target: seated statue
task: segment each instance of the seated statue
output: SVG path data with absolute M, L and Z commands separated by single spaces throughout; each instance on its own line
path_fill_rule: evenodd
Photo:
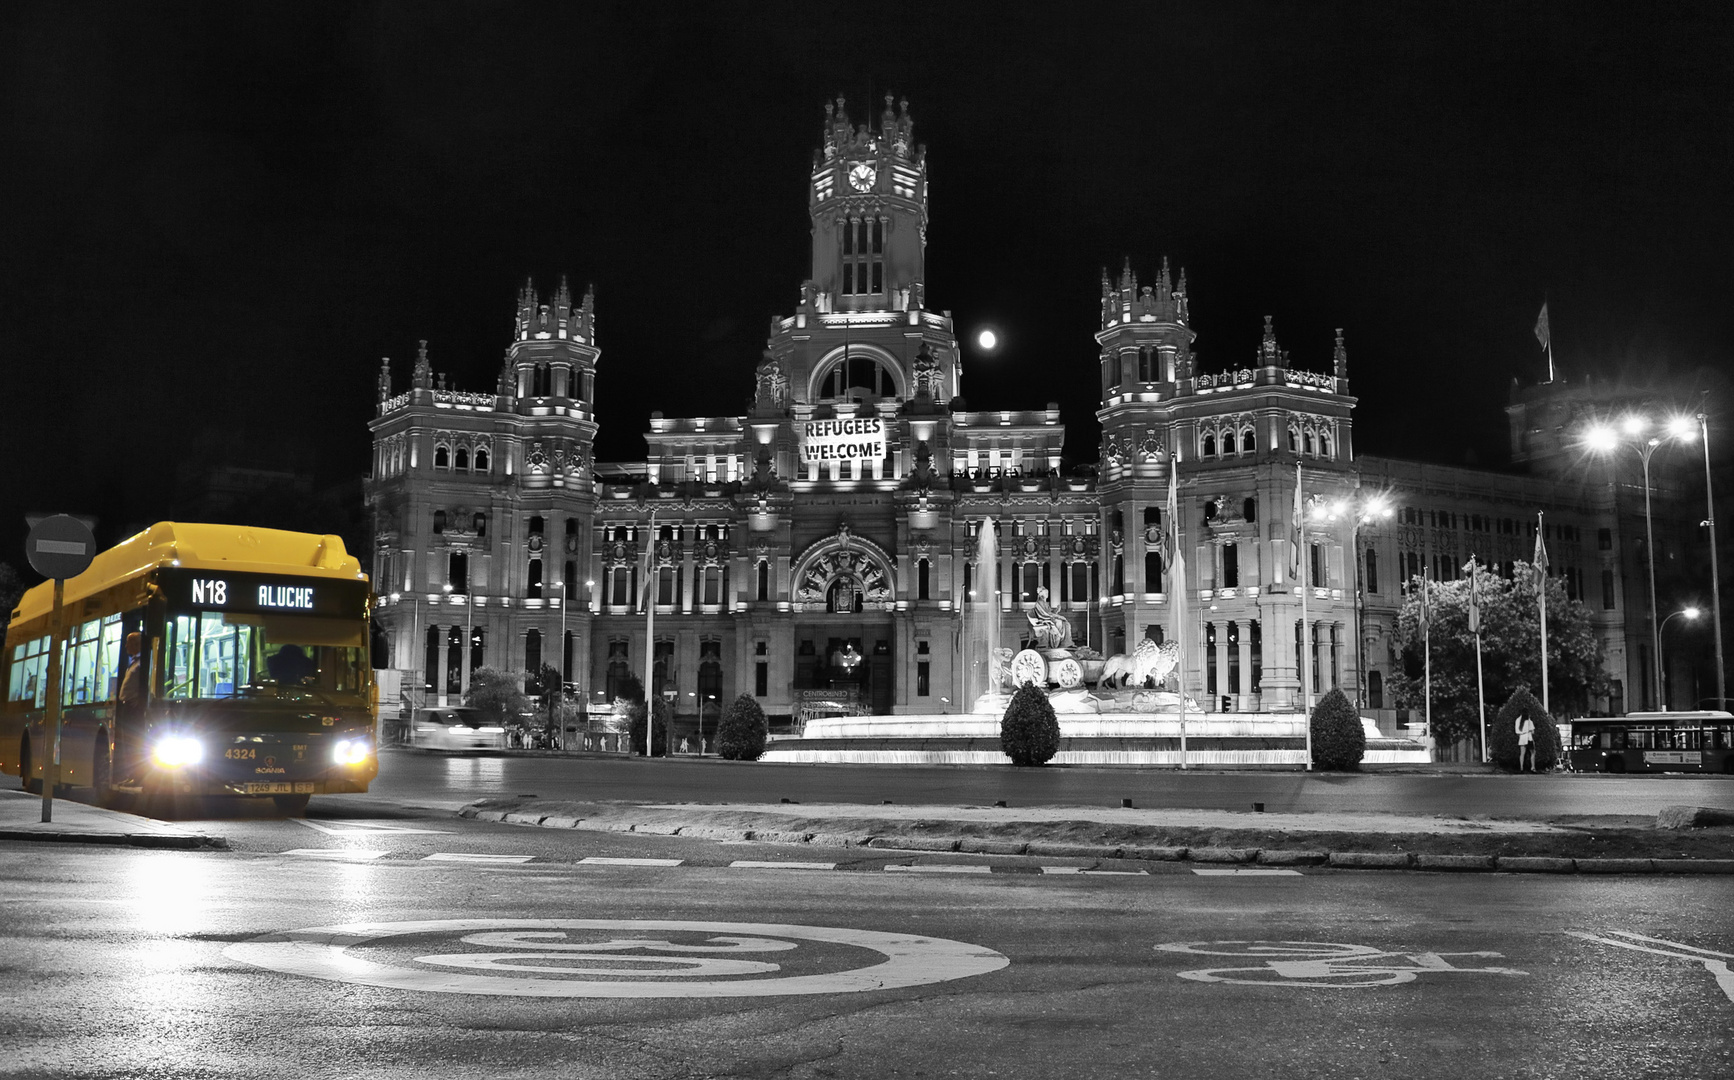
M 1073 645 L 1072 629 L 1069 620 L 1048 605 L 1049 594 L 1047 588 L 1038 588 L 1035 606 L 1027 616 L 1035 636 L 1038 647 L 1051 648 L 1067 648 Z

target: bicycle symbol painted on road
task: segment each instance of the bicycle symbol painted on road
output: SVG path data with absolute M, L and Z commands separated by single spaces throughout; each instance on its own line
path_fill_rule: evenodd
M 318 979 L 415 991 L 543 998 L 680 998 L 778 996 L 859 992 L 927 985 L 990 973 L 1008 966 L 1010 959 L 990 949 L 954 940 L 844 928 L 673 920 L 452 919 L 313 927 L 262 936 L 224 949 L 227 957 L 263 968 Z
M 1180 978 L 1207 983 L 1320 988 L 1359 988 L 1396 985 L 1415 981 L 1420 975 L 1463 974 L 1522 976 L 1528 973 L 1508 967 L 1461 967 L 1447 957 L 1500 958 L 1502 953 L 1481 951 L 1452 953 L 1395 951 L 1355 944 L 1295 941 L 1213 941 L 1158 944 L 1157 951 L 1204 956 L 1231 957 L 1260 962 L 1252 966 L 1215 967 L 1177 972 Z

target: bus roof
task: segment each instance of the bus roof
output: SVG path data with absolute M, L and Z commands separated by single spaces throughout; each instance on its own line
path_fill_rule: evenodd
M 163 566 L 264 573 L 286 573 L 333 579 L 366 580 L 357 559 L 349 555 L 341 537 L 235 525 L 160 522 L 94 556 L 85 572 L 66 581 L 64 601 L 68 604 Z M 25 592 L 10 617 L 14 623 L 48 614 L 52 607 L 52 582 L 44 582 Z
M 1680 710 L 1661 712 L 1631 712 L 1621 717 L 1594 718 L 1594 722 L 1605 723 L 1639 722 L 1644 723 L 1676 723 L 1680 721 L 1734 721 L 1734 713 L 1715 710 Z M 1591 722 L 1589 717 L 1573 722 L 1584 723 Z

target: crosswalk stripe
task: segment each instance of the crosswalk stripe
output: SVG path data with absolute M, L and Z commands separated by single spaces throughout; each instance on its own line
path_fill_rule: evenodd
M 280 854 L 313 858 L 321 858 L 342 861 L 367 861 L 382 857 L 389 853 L 383 850 L 361 849 L 291 849 Z
M 533 855 L 494 854 L 488 853 L 434 853 L 424 857 L 422 861 L 437 861 L 442 862 L 487 864 L 491 863 L 508 864 L 517 864 L 526 863 L 534 859 Z
M 729 863 L 730 868 L 772 869 L 834 870 L 837 864 L 832 862 L 786 862 L 752 861 L 739 860 Z
M 682 865 L 683 860 L 675 859 L 631 858 L 607 857 L 587 857 L 579 860 L 580 864 L 597 865 L 635 866 L 658 867 L 673 867 Z
M 1192 872 L 1196 875 L 1203 876 L 1302 876 L 1300 871 L 1291 869 L 1265 868 L 1193 868 Z
M 992 872 L 992 867 L 984 865 L 978 866 L 972 865 L 940 864 L 938 865 L 886 865 L 883 870 L 890 872 L 969 874 L 988 874 Z
M 1141 870 L 1100 870 L 1077 867 L 1059 866 L 1043 866 L 1039 868 L 1042 874 L 1067 875 L 1120 876 L 1147 876 L 1149 871 Z

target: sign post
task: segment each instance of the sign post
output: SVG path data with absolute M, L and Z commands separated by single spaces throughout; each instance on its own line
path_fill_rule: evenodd
M 50 653 L 43 735 L 44 747 L 49 750 L 49 760 L 44 764 L 42 822 L 51 823 L 54 790 L 60 779 L 61 750 L 63 634 L 62 623 L 65 579 L 77 576 L 87 569 L 95 553 L 95 540 L 90 528 L 83 522 L 66 514 L 43 518 L 33 523 L 26 542 L 27 559 L 37 573 L 53 580 L 53 598 L 50 622 Z

